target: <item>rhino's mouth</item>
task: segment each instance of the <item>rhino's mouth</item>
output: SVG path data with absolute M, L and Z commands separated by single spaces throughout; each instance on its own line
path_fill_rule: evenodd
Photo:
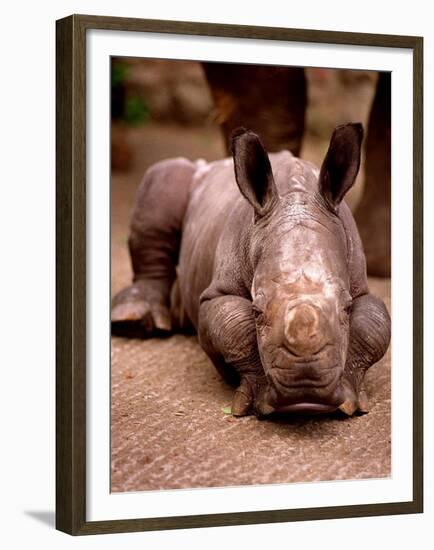
M 337 410 L 345 400 L 344 389 L 342 385 L 342 372 L 338 369 L 330 369 L 324 377 L 309 377 L 303 376 L 299 378 L 284 373 L 280 370 L 274 370 L 274 376 L 269 377 L 269 384 L 261 402 L 259 409 L 262 414 L 268 414 L 272 412 L 287 413 L 305 413 L 320 414 L 329 413 Z
M 330 413 L 336 411 L 339 407 L 335 405 L 329 405 L 318 403 L 300 402 L 302 403 L 296 403 L 284 406 L 276 409 L 276 412 L 283 413 L 300 413 L 321 414 Z
M 278 367 L 274 367 L 269 371 L 269 380 L 274 387 L 277 394 L 289 398 L 293 397 L 296 402 L 307 402 L 316 401 L 318 396 L 325 397 L 331 397 L 339 387 L 343 372 L 342 368 L 336 366 L 325 368 L 311 363 L 298 366 L 294 365 L 292 369 Z M 309 398 L 310 393 L 316 398 Z

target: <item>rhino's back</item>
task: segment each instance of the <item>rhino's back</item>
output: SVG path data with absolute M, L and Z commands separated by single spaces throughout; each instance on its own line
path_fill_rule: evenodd
M 178 267 L 178 280 L 182 305 L 189 318 L 196 328 L 200 293 L 209 285 L 212 278 L 216 248 L 228 216 L 228 211 L 233 209 L 236 203 L 238 211 L 243 201 L 236 184 L 234 176 L 232 159 L 226 159 L 199 167 L 194 180 L 189 202 L 183 223 L 180 257 Z

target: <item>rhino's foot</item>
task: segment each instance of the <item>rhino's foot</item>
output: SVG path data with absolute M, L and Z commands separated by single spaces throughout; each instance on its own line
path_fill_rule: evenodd
M 112 334 L 121 336 L 136 337 L 142 338 L 157 334 L 161 336 L 170 332 L 172 328 L 171 317 L 170 312 L 167 306 L 154 298 L 147 299 L 142 289 L 136 285 L 132 285 L 118 293 L 114 298 L 112 302 L 111 321 L 111 326 Z
M 264 387 L 265 378 L 263 375 L 253 376 L 251 375 L 246 377 L 242 377 L 239 385 L 235 392 L 232 402 L 232 414 L 239 417 L 254 414 L 258 416 L 263 415 L 259 410 L 258 405 L 262 400 L 262 396 L 264 393 Z
M 345 400 L 339 407 L 340 411 L 349 416 L 353 416 L 355 414 L 367 414 L 369 411 L 369 404 L 367 394 L 362 382 L 358 391 L 355 389 L 354 384 L 351 383 L 348 378 L 344 378 L 343 384 L 344 388 Z

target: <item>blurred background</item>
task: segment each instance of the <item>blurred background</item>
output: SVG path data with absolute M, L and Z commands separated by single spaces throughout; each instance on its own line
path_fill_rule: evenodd
M 202 65 L 194 61 L 151 60 L 138 58 L 112 58 L 112 169 L 116 172 L 143 170 L 150 164 L 165 157 L 184 155 L 192 159 L 200 157 L 209 161 L 221 158 L 227 154 L 223 136 L 220 130 L 221 114 L 217 109 Z M 301 156 L 320 165 L 325 153 L 331 133 L 336 125 L 350 121 L 362 121 L 366 127 L 378 77 L 377 72 L 315 68 L 306 68 L 308 102 L 305 123 L 305 130 Z M 350 202 L 354 203 L 361 189 L 350 196 Z
M 210 161 L 226 156 L 226 147 L 220 129 L 220 114 L 216 107 L 202 65 L 194 61 L 151 60 L 136 58 L 112 58 L 112 167 L 115 172 L 143 169 L 149 164 L 167 156 L 174 149 L 174 156 L 185 155 L 191 158 L 200 157 Z M 305 132 L 301 156 L 320 164 L 324 155 L 333 129 L 336 125 L 350 121 L 361 121 L 366 126 L 378 76 L 377 72 L 315 68 L 306 68 L 308 101 L 305 124 Z
M 146 169 L 152 164 L 164 158 L 184 156 L 192 160 L 200 158 L 210 161 L 228 156 L 227 140 L 221 126 L 224 122 L 225 102 L 218 103 L 210 88 L 203 65 L 194 61 L 178 61 L 151 59 L 116 57 L 112 59 L 111 80 L 112 91 L 111 100 L 112 119 L 111 138 L 112 193 L 112 257 L 122 258 L 121 262 L 113 262 L 114 275 L 129 266 L 129 260 L 125 257 L 129 215 L 137 187 Z M 377 72 L 315 68 L 306 68 L 305 72 L 307 96 L 306 113 L 303 105 L 300 111 L 305 124 L 299 155 L 320 166 L 328 146 L 331 134 L 336 125 L 351 121 L 361 121 L 366 129 L 378 77 Z M 355 208 L 362 194 L 364 179 L 364 159 L 356 184 L 346 197 L 350 207 Z M 220 64 L 211 64 L 221 70 L 237 69 L 247 66 Z M 269 151 L 281 148 L 268 146 Z

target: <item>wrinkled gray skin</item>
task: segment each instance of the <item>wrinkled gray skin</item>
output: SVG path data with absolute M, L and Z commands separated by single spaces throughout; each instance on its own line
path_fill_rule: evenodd
M 149 169 L 138 191 L 131 226 L 130 249 L 134 271 L 134 283 L 113 298 L 112 331 L 117 334 L 146 336 L 162 334 L 191 325 L 196 329 L 200 343 L 222 376 L 236 387 L 231 412 L 238 416 L 253 413 L 260 417 L 275 412 L 330 412 L 339 408 L 348 415 L 369 410 L 363 380 L 367 369 L 384 355 L 390 342 L 390 318 L 382 301 L 368 292 L 365 257 L 353 217 L 343 198 L 354 182 L 358 171 L 363 130 L 360 124 L 346 124 L 335 129 L 321 170 L 285 151 L 268 156 L 256 135 L 241 128 L 232 137 L 233 158 L 209 164 L 176 159 L 161 162 Z

